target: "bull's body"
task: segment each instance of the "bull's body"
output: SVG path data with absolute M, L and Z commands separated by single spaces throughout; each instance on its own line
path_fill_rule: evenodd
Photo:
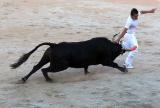
M 22 56 L 17 63 L 16 63 L 10 66 L 13 68 L 17 68 L 19 66 L 28 59 L 29 56 L 39 47 L 43 45 L 48 45 L 50 46 L 45 52 L 42 58 L 39 63 L 35 66 L 34 67 L 30 73 L 23 78 L 21 79 L 25 82 L 30 76 L 31 75 L 41 68 L 41 67 L 50 62 L 50 66 L 48 68 L 44 68 L 43 67 L 42 72 L 47 81 L 51 81 L 51 80 L 48 76 L 48 72 L 58 72 L 67 69 L 68 67 L 79 68 L 84 68 L 85 70 L 85 74 L 87 74 L 88 73 L 87 68 L 88 70 L 88 66 L 93 65 L 101 64 L 105 66 L 109 66 L 115 68 L 116 68 L 122 71 L 126 71 L 126 69 L 122 67 L 118 66 L 118 64 L 113 62 L 117 56 L 118 56 L 124 51 L 121 46 L 122 45 L 118 44 L 112 42 L 106 38 L 100 37 L 102 38 L 94 38 L 86 41 L 78 42 L 63 42 L 58 44 L 50 43 L 43 43 L 39 45 L 34 49 L 28 53 Z

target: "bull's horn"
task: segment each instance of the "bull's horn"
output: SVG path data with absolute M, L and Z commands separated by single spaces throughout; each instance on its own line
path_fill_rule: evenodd
M 126 51 L 132 51 L 129 49 L 122 49 Z
M 137 46 L 135 46 L 129 49 L 124 49 L 123 47 L 123 50 L 128 51 L 133 51 L 137 49 Z

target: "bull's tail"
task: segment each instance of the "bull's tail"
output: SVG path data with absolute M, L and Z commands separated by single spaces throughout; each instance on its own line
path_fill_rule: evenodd
M 40 46 L 46 45 L 53 46 L 54 44 L 55 43 L 44 42 L 46 43 L 42 43 L 38 45 L 32 50 L 28 53 L 25 54 L 20 57 L 16 63 L 10 65 L 11 68 L 14 69 L 18 67 L 22 64 L 29 58 L 31 54 L 37 50 Z

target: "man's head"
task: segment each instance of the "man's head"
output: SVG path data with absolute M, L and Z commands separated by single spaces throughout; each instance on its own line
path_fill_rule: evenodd
M 135 20 L 139 19 L 138 18 L 138 10 L 135 8 L 132 9 L 130 14 L 132 19 Z

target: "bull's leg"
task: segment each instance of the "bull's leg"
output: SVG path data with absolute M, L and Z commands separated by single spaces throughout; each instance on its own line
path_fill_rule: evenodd
M 44 55 L 43 56 L 39 63 L 33 67 L 33 68 L 30 73 L 26 75 L 26 76 L 22 78 L 23 83 L 25 83 L 28 78 L 38 70 L 43 66 L 49 62 L 49 60 L 48 56 Z
M 122 72 L 127 72 L 127 69 L 125 67 L 121 67 L 116 63 L 112 62 L 111 65 L 113 68 L 116 68 Z
M 109 66 L 115 68 L 116 68 L 122 72 L 128 72 L 128 70 L 124 67 L 120 67 L 117 63 L 111 62 L 107 63 L 102 64 L 105 66 Z
M 87 66 L 85 67 L 84 68 L 84 72 L 86 76 L 89 72 L 88 71 L 88 66 Z
M 57 64 L 58 63 L 54 63 L 54 65 L 52 62 L 48 68 L 43 68 L 42 71 L 43 74 L 46 80 L 46 81 L 51 82 L 52 82 L 52 79 L 48 76 L 48 72 L 53 72 L 53 73 L 65 70 L 66 69 L 69 67 L 67 61 L 62 61 L 64 62 L 60 61 L 62 62 Z
M 42 72 L 47 82 L 52 82 L 52 79 L 48 76 L 48 72 L 51 72 L 52 70 L 50 66 L 48 68 L 44 68 L 43 67 Z

